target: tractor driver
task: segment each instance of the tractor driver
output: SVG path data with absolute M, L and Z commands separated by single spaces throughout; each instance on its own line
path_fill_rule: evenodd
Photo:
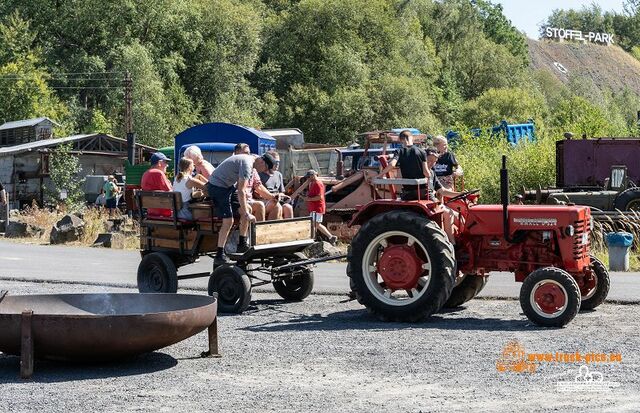
M 397 150 L 395 156 L 377 177 L 383 177 L 398 165 L 403 179 L 422 179 L 431 176 L 430 167 L 427 162 L 427 155 L 425 151 L 417 146 L 413 142 L 413 136 L 410 131 L 405 130 L 398 134 L 403 147 Z M 418 186 L 412 185 L 403 185 L 401 197 L 402 200 L 414 200 L 418 199 Z M 426 198 L 426 188 L 422 188 L 420 199 Z
M 462 193 L 444 188 L 439 181 L 433 168 L 439 158 L 439 154 L 436 148 L 430 147 L 423 150 L 413 144 L 413 137 L 410 131 L 405 130 L 400 133 L 399 137 L 403 147 L 397 151 L 395 158 L 390 161 L 388 166 L 377 177 L 383 177 L 397 165 L 400 167 L 402 178 L 407 179 L 416 179 L 429 178 L 427 188 L 420 188 L 420 199 L 429 199 L 433 201 L 437 201 L 436 195 L 441 196 L 453 197 Z M 443 205 L 442 206 L 443 228 L 447 235 L 450 241 L 454 244 L 453 225 L 456 212 Z M 418 186 L 408 185 L 403 185 L 403 190 L 401 195 L 401 199 L 406 201 L 418 199 Z

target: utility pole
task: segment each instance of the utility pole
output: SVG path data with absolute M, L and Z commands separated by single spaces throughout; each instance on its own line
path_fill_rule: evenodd
M 131 165 L 135 164 L 135 136 L 133 130 L 132 103 L 133 104 L 132 98 L 133 84 L 133 80 L 129 71 L 126 71 L 124 81 L 123 80 L 125 95 L 124 94 L 125 102 L 125 117 L 124 115 L 126 137 L 127 141 L 127 152 L 128 160 Z

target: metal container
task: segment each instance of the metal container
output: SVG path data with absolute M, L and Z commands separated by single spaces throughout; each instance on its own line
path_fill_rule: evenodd
M 117 293 L 113 294 L 67 294 L 6 296 L 0 303 L 0 351 L 8 354 L 21 355 L 21 335 L 22 311 L 32 310 L 31 329 L 35 357 L 64 360 L 108 360 L 132 356 L 169 346 L 192 336 L 212 325 L 217 315 L 217 300 L 213 297 L 198 295 Z

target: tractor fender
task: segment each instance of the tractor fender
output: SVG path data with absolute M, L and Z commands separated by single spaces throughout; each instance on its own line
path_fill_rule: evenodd
M 437 210 L 438 205 L 436 202 L 430 201 L 407 201 L 385 200 L 375 200 L 361 207 L 357 213 L 352 218 L 348 225 L 350 227 L 357 225 L 361 225 L 375 216 L 389 211 L 402 209 L 424 215 L 430 218 L 441 214 L 441 211 Z

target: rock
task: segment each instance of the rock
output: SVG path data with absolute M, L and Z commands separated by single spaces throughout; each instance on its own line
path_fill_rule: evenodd
M 100 233 L 97 238 L 94 242 L 92 246 L 97 247 L 112 248 L 114 244 L 122 244 L 124 241 L 124 235 L 119 233 Z
M 126 224 L 125 219 L 117 218 L 113 218 L 115 219 L 110 219 L 106 220 L 105 224 L 105 228 L 106 232 L 119 232 L 123 229 L 125 222 Z
M 68 214 L 66 215 L 54 225 L 51 231 L 50 240 L 50 244 L 59 244 L 79 240 L 83 233 L 85 224 L 83 220 L 76 216 Z
M 336 247 L 325 241 L 316 242 L 308 247 L 303 251 L 307 257 L 312 258 L 318 258 L 333 255 L 340 255 L 342 252 Z
M 10 220 L 8 226 L 5 231 L 5 237 L 13 238 L 16 237 L 40 237 L 44 233 L 44 229 L 32 225 L 24 222 L 14 220 Z

